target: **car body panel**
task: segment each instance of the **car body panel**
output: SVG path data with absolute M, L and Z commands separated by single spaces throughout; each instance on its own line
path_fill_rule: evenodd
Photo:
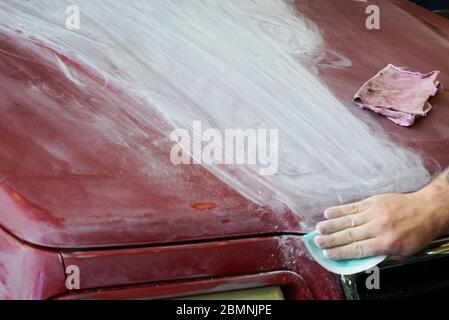
M 252 275 L 261 275 L 260 281 L 253 280 L 247 287 L 262 287 L 277 284 L 272 282 L 262 280 L 262 275 L 275 271 L 287 271 L 302 279 L 302 285 L 296 280 L 287 283 L 277 282 L 286 287 L 295 284 L 302 287 L 292 294 L 297 298 L 301 297 L 311 299 L 339 299 L 343 297 L 338 278 L 324 269 L 315 262 L 306 249 L 302 237 L 294 236 L 279 236 L 277 237 L 263 237 L 195 243 L 162 247 L 161 246 L 136 248 L 99 250 L 74 252 L 64 252 L 62 256 L 66 265 L 76 265 L 82 270 L 81 289 L 95 292 L 95 288 L 104 288 L 114 286 L 123 286 L 131 283 L 136 285 L 167 284 L 214 278 L 218 279 L 222 278 L 229 279 Z M 203 287 L 199 292 L 179 291 L 175 295 L 198 294 L 225 291 L 243 288 L 226 286 L 223 282 L 219 282 L 209 288 Z M 148 298 L 161 297 L 162 287 L 161 292 L 147 291 Z
M 143 102 L 111 84 L 103 84 L 99 75 L 40 43 L 3 33 L 0 37 L 0 84 L 2 92 L 0 103 L 0 159 L 0 207 L 0 220 L 3 227 L 27 242 L 46 247 L 71 248 L 109 246 L 151 243 L 165 243 L 192 240 L 300 230 L 299 218 L 281 204 L 276 213 L 250 202 L 199 165 L 176 166 L 170 162 L 171 144 L 168 137 L 160 134 L 156 126 L 164 126 L 164 121 L 150 112 Z M 53 58 L 63 60 L 77 78 L 83 79 L 84 87 L 78 86 L 66 78 L 60 68 L 50 62 Z M 46 94 L 33 90 L 33 86 L 40 86 Z M 203 210 L 205 203 L 214 208 Z
M 112 84 L 105 83 L 99 74 L 36 41 L 30 42 L 19 35 L 1 33 L 0 40 L 2 49 L 0 62 L 2 95 L 0 106 L 1 161 L 0 166 L 0 196 L 1 200 L 0 222 L 3 227 L 25 241 L 47 247 L 74 248 L 182 242 L 263 234 L 298 233 L 309 231 L 301 222 L 300 218 L 280 203 L 275 210 L 253 204 L 200 166 L 174 166 L 169 159 L 170 142 L 156 130 L 165 123 L 145 107 L 145 103 Z M 318 25 L 326 41 L 328 55 L 319 68 L 320 76 L 354 114 L 371 122 L 379 123 L 393 140 L 414 149 L 422 155 L 432 172 L 449 163 L 448 142 L 449 95 L 445 91 L 432 101 L 436 107 L 428 117 L 409 129 L 401 128 L 378 116 L 358 109 L 351 103 L 352 95 L 363 82 L 389 63 L 424 72 L 438 69 L 442 71 L 441 82 L 449 84 L 449 66 L 447 62 L 449 22 L 405 1 L 378 1 L 382 15 L 381 30 L 367 30 L 364 21 L 366 4 L 353 1 L 295 1 L 299 11 Z M 48 62 L 52 59 L 61 59 L 75 76 L 83 79 L 89 85 L 82 90 Z M 51 105 L 47 98 L 34 95 L 29 89 L 30 85 L 44 85 L 59 104 Z M 336 56 L 352 61 L 349 67 L 335 67 Z M 203 203 L 212 204 L 212 210 L 198 210 Z M 140 121 L 142 117 L 150 117 L 155 125 Z M 103 94 L 92 96 L 100 87 Z M 142 160 L 141 151 L 148 157 Z M 90 125 L 93 120 L 101 125 Z
M 232 292 L 254 288 L 266 289 L 267 288 L 272 288 L 273 285 L 280 286 L 283 296 L 287 299 L 302 300 L 306 299 L 309 300 L 313 298 L 304 281 L 300 276 L 290 271 L 275 271 L 271 272 L 253 275 L 224 278 L 202 279 L 191 281 L 159 283 L 128 287 L 91 290 L 80 292 L 73 292 L 56 297 L 58 300 L 87 300 L 94 299 L 98 300 L 140 299 L 158 299 L 177 298 L 182 299 L 187 295 L 212 295 L 225 293 L 232 294 Z
M 34 247 L 19 241 L 0 228 L 0 300 L 9 299 L 46 299 L 55 295 L 66 291 L 65 280 L 65 273 L 62 258 L 59 252 Z
M 98 73 L 37 41 L 30 43 L 20 35 L 0 33 L 0 226 L 0 281 L 8 290 L 0 294 L 0 298 L 33 298 L 70 297 L 85 294 L 92 297 L 106 291 L 108 297 L 164 297 L 214 292 L 262 286 L 285 285 L 298 291 L 288 296 L 292 298 L 340 299 L 342 294 L 337 278 L 323 269 L 308 255 L 300 236 L 310 230 L 302 224 L 301 218 L 280 203 L 276 210 L 255 205 L 199 166 L 173 166 L 169 161 L 169 139 L 159 134 L 158 127 L 166 124 L 156 115 L 148 112 L 144 102 L 104 80 Z M 328 55 L 317 71 L 322 79 L 351 112 L 370 123 L 374 130 L 380 126 L 391 139 L 420 153 L 430 171 L 435 173 L 449 164 L 449 96 L 446 90 L 431 100 L 435 107 L 426 119 L 421 119 L 411 128 L 402 128 L 379 116 L 356 108 L 352 103 L 352 96 L 361 84 L 389 63 L 423 72 L 440 69 L 442 84 L 449 83 L 448 45 L 449 22 L 407 1 L 369 1 L 381 8 L 381 30 L 367 30 L 365 24 L 367 3 L 359 1 L 296 0 L 297 9 L 320 28 L 326 41 Z M 59 59 L 90 86 L 81 91 L 56 69 L 49 68 L 47 59 Z M 69 293 L 65 287 L 64 265 L 80 266 L 82 293 Z M 29 82 L 45 84 L 52 94 L 60 94 L 60 104 L 55 106 L 25 90 Z M 135 148 L 145 142 L 152 161 L 142 162 Z M 94 113 L 104 126 L 95 128 L 83 125 Z M 134 123 L 138 129 L 131 135 L 124 131 L 121 122 Z M 155 125 L 139 122 L 139 116 L 151 117 Z M 76 98 L 85 103 L 77 109 L 69 102 Z M 102 96 L 91 96 L 92 89 L 101 88 Z M 13 280 L 22 274 L 26 275 L 19 281 Z M 32 289 L 25 292 L 24 285 Z

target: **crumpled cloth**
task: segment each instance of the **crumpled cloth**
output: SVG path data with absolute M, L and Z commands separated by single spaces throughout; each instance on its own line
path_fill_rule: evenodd
M 375 76 L 364 84 L 357 92 L 354 97 L 354 101 L 361 109 L 368 109 L 385 116 L 392 121 L 401 126 L 409 126 L 413 125 L 417 117 L 423 117 L 427 115 L 433 106 L 428 101 L 430 97 L 436 95 L 440 86 L 440 82 L 437 79 L 441 71 L 434 71 L 427 74 L 422 74 L 418 72 L 412 72 L 404 70 L 391 64 L 390 64 Z

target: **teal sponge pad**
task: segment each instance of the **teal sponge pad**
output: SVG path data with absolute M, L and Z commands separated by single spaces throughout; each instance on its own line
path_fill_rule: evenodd
M 314 239 L 318 232 L 314 231 L 302 237 L 306 246 L 311 255 L 316 261 L 316 262 L 329 271 L 337 274 L 344 275 L 349 275 L 358 273 L 372 268 L 386 259 L 387 256 L 379 256 L 363 258 L 359 259 L 337 260 L 333 260 L 325 257 L 323 253 L 323 249 L 319 248 L 315 243 Z

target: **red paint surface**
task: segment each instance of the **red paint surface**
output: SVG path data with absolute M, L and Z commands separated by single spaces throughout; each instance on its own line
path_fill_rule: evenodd
M 277 213 L 253 204 L 231 189 L 199 165 L 181 166 L 172 165 L 169 158 L 170 144 L 168 138 L 151 126 L 130 114 L 127 110 L 152 118 L 157 125 L 165 125 L 156 115 L 150 114 L 143 102 L 127 95 L 121 89 L 106 84 L 93 71 L 59 55 L 77 77 L 87 84 L 83 89 L 69 81 L 58 68 L 47 62 L 58 53 L 41 45 L 32 45 L 26 41 L 3 34 L 0 38 L 1 97 L 0 140 L 0 196 L 4 203 L 0 215 L 1 225 L 26 241 L 48 247 L 71 248 L 163 243 L 286 232 L 302 232 L 309 231 L 301 227 L 300 218 L 281 205 Z M 431 14 L 432 23 L 438 24 L 439 32 L 435 31 L 421 20 L 415 18 L 387 1 L 379 1 L 382 14 L 381 30 L 368 31 L 365 27 L 364 4 L 350 2 L 344 6 L 334 1 L 298 1 L 298 7 L 320 27 L 329 47 L 353 61 L 353 67 L 340 70 L 333 69 L 321 70 L 321 74 L 330 87 L 356 115 L 376 121 L 397 141 L 413 148 L 423 156 L 431 167 L 449 165 L 448 140 L 449 96 L 446 90 L 431 102 L 436 106 L 429 116 L 410 129 L 401 128 L 378 116 L 358 109 L 351 103 L 352 96 L 361 84 L 389 62 L 424 72 L 435 69 L 442 70 L 442 83 L 449 83 L 449 66 L 446 61 L 449 41 L 442 36 L 449 33 L 449 22 Z M 44 83 L 48 91 L 58 94 L 58 108 L 48 112 L 48 101 L 27 94 L 30 78 L 34 84 Z M 128 145 L 111 140 L 100 127 L 87 125 L 99 116 L 114 128 L 114 133 Z M 194 205 L 199 203 L 213 203 L 216 207 L 207 214 L 199 215 Z M 139 127 L 147 136 L 129 135 L 130 129 Z M 143 162 L 138 152 L 141 147 L 147 148 L 149 156 Z M 424 12 L 410 5 L 412 11 Z M 74 101 L 83 104 L 74 108 Z M 414 37 L 407 36 L 413 30 Z
M 216 204 L 209 202 L 202 202 L 200 203 L 196 203 L 192 205 L 193 208 L 197 210 L 204 211 L 210 210 L 215 208 L 216 206 Z
M 255 275 L 234 277 L 235 278 L 219 278 L 193 281 L 175 282 L 142 285 L 126 288 L 118 288 L 98 290 L 89 290 L 61 296 L 57 298 L 62 300 L 77 299 L 105 299 L 109 300 L 126 299 L 159 299 L 188 296 L 219 293 L 245 289 L 257 288 L 269 286 L 281 286 L 285 299 L 294 300 L 310 300 L 314 298 L 302 278 L 298 275 L 290 271 L 277 271 L 275 272 L 263 273 Z
M 148 143 L 156 170 L 143 173 L 139 169 L 144 165 L 128 149 L 107 139 L 94 129 L 83 125 L 84 116 L 93 110 L 115 124 L 140 122 L 125 112 L 128 106 L 145 114 L 142 102 L 101 81 L 101 77 L 87 68 L 64 58 L 72 72 L 90 85 L 82 91 L 63 76 L 59 70 L 42 64 L 42 57 L 56 53 L 40 45 L 30 46 L 11 36 L 0 33 L 0 225 L 24 243 L 0 231 L 0 252 L 12 254 L 0 257 L 0 281 L 9 286 L 2 298 L 21 298 L 24 284 L 28 285 L 31 298 L 47 298 L 64 292 L 58 248 L 65 248 L 64 258 L 67 263 L 78 263 L 81 268 L 83 289 L 94 291 L 104 286 L 113 287 L 139 284 L 143 286 L 187 280 L 192 283 L 205 277 L 231 279 L 251 275 L 266 275 L 273 271 L 288 270 L 304 280 L 307 286 L 298 296 L 310 294 L 316 298 L 336 298 L 342 296 L 336 278 L 323 270 L 307 256 L 301 240 L 294 236 L 271 236 L 305 232 L 298 217 L 285 208 L 276 213 L 252 204 L 199 166 L 174 167 L 169 162 L 167 137 L 162 136 L 152 127 L 143 127 L 149 138 L 127 137 L 131 147 Z M 361 84 L 389 63 L 423 72 L 440 69 L 442 84 L 449 84 L 449 22 L 405 1 L 370 1 L 381 7 L 381 30 L 368 31 L 365 27 L 365 2 L 322 0 L 311 1 L 297 0 L 297 6 L 305 16 L 313 20 L 321 29 L 329 47 L 350 59 L 354 65 L 350 68 L 321 70 L 321 77 L 355 115 L 378 122 L 394 140 L 415 150 L 421 154 L 432 171 L 449 164 L 449 95 L 446 90 L 431 102 L 435 107 L 426 119 L 418 121 L 411 129 L 400 128 L 382 117 L 357 109 L 350 100 Z M 60 108 L 51 113 L 42 112 L 47 102 L 28 98 L 23 89 L 30 78 L 61 94 Z M 193 208 L 192 203 L 216 203 L 215 209 L 201 212 Z M 76 98 L 84 102 L 81 108 L 71 108 L 67 102 Z M 16 272 L 27 274 L 20 282 L 13 281 Z M 55 249 L 43 249 L 28 246 L 26 242 Z M 95 248 L 117 246 L 123 249 L 99 250 Z M 54 155 L 55 150 L 63 154 L 67 162 Z M 103 92 L 93 99 L 91 92 Z M 235 238 L 228 241 L 211 241 L 224 238 Z M 236 239 L 243 236 L 252 236 L 247 239 Z M 152 296 L 164 295 L 153 291 Z M 203 291 L 195 286 L 195 292 Z
M 177 295 L 196 294 L 227 290 L 235 290 L 243 288 L 238 280 L 233 281 L 234 278 L 253 276 L 246 284 L 250 287 L 260 287 L 274 285 L 285 286 L 286 292 L 296 298 L 337 299 L 343 298 L 337 278 L 316 264 L 305 248 L 301 238 L 297 236 L 280 236 L 276 237 L 264 237 L 161 247 L 102 250 L 62 253 L 66 265 L 77 265 L 82 271 L 81 289 L 89 291 L 80 293 L 88 296 L 92 294 L 100 298 L 102 294 L 97 294 L 95 289 L 116 286 L 123 286 L 131 283 L 143 285 L 137 293 L 130 289 L 132 294 L 142 294 L 142 289 L 149 298 L 159 297 L 171 293 Z M 286 271 L 295 278 L 287 280 L 276 277 L 274 282 L 265 276 L 274 271 Z M 195 290 L 190 291 L 192 284 L 184 286 L 180 281 L 189 283 L 209 278 L 225 278 L 229 281 L 201 282 L 203 286 L 194 286 Z M 172 286 L 174 281 L 178 282 L 179 287 L 173 290 Z M 160 286 L 158 290 L 151 289 L 156 282 Z M 289 290 L 290 286 L 295 286 L 296 292 Z M 121 294 L 115 290 L 111 294 Z
M 33 247 L 19 242 L 7 233 L 0 229 L 0 300 L 5 299 L 45 299 L 65 291 L 65 275 L 61 255 L 57 252 Z

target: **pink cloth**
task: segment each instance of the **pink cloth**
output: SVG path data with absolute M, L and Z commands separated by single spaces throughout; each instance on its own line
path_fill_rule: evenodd
M 397 124 L 404 126 L 412 126 L 417 117 L 422 117 L 426 116 L 433 106 L 427 101 L 431 96 L 435 96 L 441 83 L 437 79 L 440 72 L 436 71 L 426 74 L 406 71 L 393 65 L 389 65 L 364 84 L 354 96 L 354 102 L 363 109 L 368 109 L 385 116 Z

